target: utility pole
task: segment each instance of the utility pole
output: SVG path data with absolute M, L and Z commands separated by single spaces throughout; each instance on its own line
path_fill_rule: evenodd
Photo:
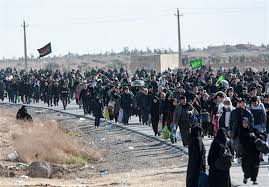
M 183 16 L 179 14 L 179 10 L 177 7 L 177 15 L 176 13 L 177 18 L 178 30 L 178 60 L 179 66 L 182 65 L 182 61 L 181 48 L 181 42 L 180 27 L 180 16 Z
M 23 21 L 23 25 L 22 25 L 24 33 L 24 53 L 25 67 L 25 71 L 27 72 L 28 71 L 27 56 L 27 52 L 26 37 L 26 27 L 27 27 L 29 26 L 25 24 L 25 21 Z

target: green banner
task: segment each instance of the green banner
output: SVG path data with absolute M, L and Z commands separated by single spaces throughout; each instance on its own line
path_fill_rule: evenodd
M 222 80 L 226 80 L 225 79 L 224 75 L 221 75 L 216 82 L 216 86 L 219 86 Z
M 190 63 L 192 69 L 196 69 L 202 67 L 203 64 L 202 59 L 193 59 L 195 60 L 191 60 Z

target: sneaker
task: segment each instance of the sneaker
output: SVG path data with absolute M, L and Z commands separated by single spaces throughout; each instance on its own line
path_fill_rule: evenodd
M 244 178 L 243 183 L 246 184 L 247 184 L 248 180 L 247 178 Z

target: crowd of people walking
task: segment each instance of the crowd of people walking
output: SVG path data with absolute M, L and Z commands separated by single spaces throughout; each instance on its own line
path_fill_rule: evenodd
M 58 106 L 60 100 L 65 110 L 73 99 L 83 110 L 85 115 L 93 114 L 95 118 L 95 126 L 99 128 L 100 118 L 104 117 L 104 110 L 108 115 L 108 119 L 128 125 L 130 116 L 137 115 L 142 125 L 151 125 L 155 136 L 161 135 L 160 128 L 168 127 L 173 136 L 175 129 L 179 128 L 183 145 L 189 149 L 189 160 L 187 176 L 187 187 L 198 187 L 200 173 L 206 171 L 206 151 L 201 138 L 213 138 L 208 157 L 209 174 L 208 183 L 210 187 L 226 187 L 231 186 L 231 179 L 229 171 L 232 161 L 236 158 L 242 166 L 243 176 L 243 182 L 247 183 L 249 178 L 256 185 L 260 161 L 263 161 L 263 153 L 267 152 L 266 142 L 269 131 L 269 71 L 253 71 L 250 67 L 241 73 L 236 67 L 232 69 L 220 68 L 216 71 L 206 65 L 199 69 L 193 70 L 187 68 L 174 71 L 168 70 L 163 72 L 149 71 L 138 69 L 132 76 L 123 68 L 117 69 L 99 70 L 93 69 L 82 72 L 74 69 L 67 72 L 62 72 L 58 70 L 45 69 L 25 71 L 8 68 L 0 70 L 0 100 L 7 98 L 9 102 L 27 104 L 43 102 L 49 107 Z

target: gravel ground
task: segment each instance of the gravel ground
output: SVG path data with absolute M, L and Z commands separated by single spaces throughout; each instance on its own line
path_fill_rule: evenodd
M 134 170 L 175 166 L 176 167 L 180 167 L 186 165 L 187 158 L 177 149 L 168 146 L 159 141 L 140 135 L 112 125 L 112 126 L 105 122 L 101 123 L 101 127 L 97 129 L 94 126 L 93 121 L 84 118 L 80 118 L 73 116 L 54 112 L 54 111 L 42 109 L 33 109 L 29 108 L 29 113 L 33 115 L 36 114 L 38 118 L 55 120 L 61 122 L 66 129 L 73 130 L 79 134 L 81 134 L 80 141 L 84 142 L 100 150 L 105 156 L 104 161 L 95 165 L 95 166 L 98 171 L 103 170 L 107 170 L 111 173 L 125 172 Z
M 33 119 L 50 120 L 57 120 L 64 128 L 75 132 L 77 141 L 87 144 L 91 147 L 93 147 L 102 153 L 104 157 L 103 161 L 95 164 L 91 168 L 90 177 L 94 178 L 100 176 L 100 171 L 108 171 L 109 175 L 113 176 L 122 173 L 121 174 L 142 172 L 146 173 L 150 170 L 150 176 L 154 176 L 163 180 L 159 175 L 163 174 L 159 172 L 167 169 L 175 172 L 167 171 L 165 175 L 169 174 L 172 179 L 174 174 L 179 181 L 178 175 L 184 173 L 185 168 L 180 172 L 176 170 L 179 168 L 184 168 L 187 164 L 187 159 L 186 155 L 182 154 L 181 151 L 175 148 L 168 146 L 160 141 L 128 131 L 117 126 L 111 125 L 107 122 L 101 123 L 101 127 L 97 129 L 95 128 L 92 120 L 82 118 L 72 115 L 68 115 L 50 110 L 46 109 L 34 108 L 29 107 L 28 112 L 32 115 Z M 89 172 L 84 172 L 80 170 L 74 174 L 76 175 L 72 178 L 82 178 L 89 177 Z M 1 107 L 18 109 L 18 106 L 7 106 L 1 105 Z M 153 173 L 156 169 L 156 174 Z

